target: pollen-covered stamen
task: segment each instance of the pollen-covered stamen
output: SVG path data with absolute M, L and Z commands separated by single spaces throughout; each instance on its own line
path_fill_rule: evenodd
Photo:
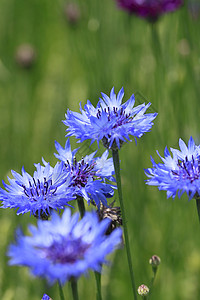
M 83 158 L 82 158 L 80 162 L 77 162 L 76 158 L 74 158 L 74 163 L 72 164 L 70 164 L 69 160 L 65 165 L 71 173 L 72 178 L 72 182 L 70 186 L 79 187 L 84 187 L 87 183 L 89 178 L 92 177 L 92 179 L 95 179 L 97 175 L 96 176 L 96 171 L 94 171 L 95 161 L 89 164 L 85 162 Z
M 90 246 L 90 244 L 88 244 L 82 241 L 81 238 L 77 238 L 76 240 L 72 240 L 68 237 L 66 240 L 62 238 L 56 242 L 54 240 L 54 243 L 43 251 L 46 257 L 47 258 L 54 264 L 59 263 L 64 264 L 69 263 L 73 263 L 84 258 L 84 255 L 87 250 Z
M 190 161 L 186 155 L 185 160 L 178 160 L 177 165 L 178 169 L 174 170 L 172 170 L 172 174 L 174 175 L 177 180 L 182 179 L 188 179 L 192 183 L 194 180 L 199 179 L 200 175 L 200 157 L 198 157 L 194 159 L 194 157 L 192 154 L 192 158 Z
M 33 182 L 29 181 L 29 186 L 22 185 L 24 192 L 24 193 L 26 196 L 27 197 L 34 201 L 36 201 L 43 196 L 44 200 L 48 199 L 46 198 L 55 194 L 57 190 L 57 187 L 54 187 L 51 179 L 47 181 L 47 180 L 44 176 L 43 181 L 43 182 L 38 179 L 37 178 L 37 182 L 34 177 L 33 180 Z

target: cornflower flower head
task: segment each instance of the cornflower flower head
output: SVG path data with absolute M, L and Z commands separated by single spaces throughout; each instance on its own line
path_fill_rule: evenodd
M 116 0 L 117 4 L 118 3 L 119 7 L 127 11 L 131 14 L 135 14 L 150 21 L 155 22 L 159 17 L 160 16 L 166 13 L 175 11 L 176 10 L 183 4 L 183 0 Z
M 146 175 L 150 178 L 145 182 L 149 185 L 153 185 L 158 186 L 159 190 L 167 190 L 167 198 L 171 197 L 174 199 L 177 193 L 180 198 L 185 191 L 190 199 L 199 197 L 200 193 L 200 146 L 195 145 L 195 143 L 192 137 L 190 137 L 187 147 L 183 140 L 179 138 L 179 144 L 180 150 L 170 148 L 173 155 L 172 157 L 167 147 L 165 148 L 164 155 L 166 157 L 161 157 L 157 150 L 157 152 L 161 159 L 163 163 L 156 164 L 152 157 L 151 159 L 153 167 L 145 170 Z
M 41 300 L 53 300 L 46 294 L 44 294 Z
M 17 214 L 22 214 L 30 212 L 30 215 L 33 215 L 44 218 L 49 216 L 52 209 L 58 210 L 62 209 L 66 206 L 71 206 L 67 203 L 74 199 L 73 194 L 74 189 L 70 185 L 71 181 L 70 176 L 68 176 L 62 172 L 63 168 L 63 163 L 57 163 L 53 169 L 48 162 L 45 167 L 39 164 L 35 164 L 36 170 L 33 175 L 33 177 L 27 173 L 23 166 L 22 171 L 22 175 L 14 171 L 11 171 L 14 178 L 7 178 L 10 184 L 6 184 L 3 180 L 4 189 L 0 187 L 0 199 L 2 202 L 2 208 L 11 208 L 18 209 Z
M 86 212 L 83 218 L 79 221 L 79 214 L 75 213 L 72 217 L 70 208 L 66 208 L 61 218 L 57 213 L 53 212 L 51 220 L 47 221 L 38 220 L 38 226 L 29 225 L 31 236 L 24 236 L 22 232 L 18 232 L 17 236 L 17 240 L 15 244 L 11 244 L 8 250 L 8 255 L 10 258 L 9 265 L 17 265 L 26 266 L 30 268 L 32 274 L 47 279 L 51 285 L 57 280 L 62 284 L 73 278 L 77 279 L 82 275 L 87 273 L 89 269 L 99 272 L 101 272 L 102 264 L 107 263 L 106 256 L 121 244 L 122 236 L 122 230 L 119 228 L 115 229 L 109 236 L 105 235 L 107 229 L 110 221 L 107 219 L 99 222 L 96 212 Z
M 89 99 L 83 110 L 80 104 L 80 109 L 81 113 L 78 113 L 68 110 L 66 114 L 66 120 L 63 121 L 66 126 L 68 126 L 67 131 L 68 132 L 67 136 L 74 136 L 82 141 L 90 139 L 92 144 L 96 140 L 99 146 L 99 141 L 102 141 L 104 146 L 109 149 L 119 149 L 124 142 L 131 141 L 129 136 L 131 135 L 139 139 L 142 135 L 150 130 L 153 124 L 152 122 L 158 114 L 154 113 L 145 114 L 146 111 L 151 104 L 152 103 L 137 105 L 139 106 L 134 107 L 135 101 L 134 95 L 131 96 L 129 100 L 122 104 L 122 100 L 124 95 L 124 89 L 122 88 L 116 97 L 113 87 L 109 98 L 106 94 L 102 93 L 102 99 L 100 98 L 96 108 L 91 103 Z
M 110 182 L 115 180 L 113 176 L 114 172 L 113 159 L 108 157 L 109 152 L 107 151 L 104 152 L 101 157 L 95 157 L 96 151 L 89 155 L 87 155 L 79 161 L 77 161 L 75 155 L 78 149 L 71 151 L 71 147 L 69 139 L 67 139 L 64 149 L 56 140 L 55 145 L 58 154 L 54 153 L 56 157 L 63 162 L 63 172 L 71 176 L 71 181 L 70 186 L 74 187 L 74 195 L 82 197 L 89 203 L 93 200 L 99 209 L 101 201 L 107 207 L 107 198 L 112 197 L 114 193 L 113 189 L 115 186 Z

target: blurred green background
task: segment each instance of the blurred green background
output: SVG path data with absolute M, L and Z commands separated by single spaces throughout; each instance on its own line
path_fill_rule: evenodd
M 70 2 L 43 0 L 0 0 L 0 7 L 0 153 L 0 178 L 5 180 L 11 169 L 21 172 L 22 165 L 31 175 L 34 170 L 34 163 L 41 162 L 42 157 L 54 165 L 54 139 L 64 146 L 65 140 L 65 127 L 62 122 L 67 108 L 78 111 L 80 100 L 84 104 L 88 98 L 95 105 L 102 92 L 109 93 L 114 85 L 116 93 L 123 86 L 125 90 L 125 101 L 135 92 L 137 102 L 152 102 L 151 110 L 159 112 L 152 130 L 141 138 L 136 147 L 135 142 L 125 145 L 120 152 L 123 189 L 137 287 L 143 283 L 148 285 L 152 274 L 148 260 L 155 253 L 162 259 L 152 296 L 153 300 L 181 300 L 200 299 L 200 238 L 199 223 L 194 200 L 189 202 L 185 195 L 179 200 L 166 199 L 166 192 L 159 192 L 157 188 L 144 185 L 145 175 L 143 169 L 151 166 L 150 154 L 158 161 L 156 149 L 163 155 L 165 146 L 177 148 L 180 136 L 187 143 L 191 134 L 198 144 L 200 141 L 199 129 L 200 109 L 200 38 L 199 34 L 200 18 L 198 11 L 198 1 L 185 1 L 185 5 L 174 13 L 163 16 L 154 26 L 146 21 L 129 15 L 118 9 L 114 0 L 102 0 L 72 1 L 73 6 L 69 6 Z M 20 226 L 26 231 L 27 223 L 36 223 L 35 219 L 29 215 L 17 216 L 14 210 L 0 209 L 0 300 L 39 300 L 45 292 L 55 300 L 59 299 L 57 286 L 50 287 L 42 280 L 30 276 L 26 267 L 8 267 L 6 253 L 8 244 L 13 240 L 16 227 Z M 119 250 L 109 259 L 113 260 L 113 268 L 105 267 L 102 279 L 104 300 L 132 299 L 130 282 L 125 251 Z M 93 272 L 86 278 L 81 278 L 79 282 L 80 299 L 95 299 L 95 282 Z M 66 284 L 64 291 L 67 299 L 71 299 L 70 287 Z M 195 10 L 190 8 L 196 3 Z M 92 145 L 93 151 L 97 145 Z M 77 147 L 73 139 L 73 146 Z

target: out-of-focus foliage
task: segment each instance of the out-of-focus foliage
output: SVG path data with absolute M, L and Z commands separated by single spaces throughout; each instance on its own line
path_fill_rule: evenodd
M 143 169 L 151 166 L 150 154 L 157 160 L 156 149 L 163 155 L 165 145 L 177 148 L 180 136 L 186 143 L 192 135 L 196 143 L 200 142 L 199 130 L 200 102 L 200 40 L 199 36 L 200 20 L 197 2 L 189 1 L 178 11 L 161 17 L 157 23 L 153 25 L 134 16 L 130 16 L 117 8 L 114 0 L 101 0 L 73 1 L 73 6 L 69 6 L 69 1 L 29 0 L 0 0 L 0 137 L 1 141 L 0 154 L 0 178 L 5 180 L 11 169 L 20 172 L 22 166 L 32 174 L 34 168 L 32 164 L 40 162 L 42 157 L 52 164 L 56 163 L 54 144 L 55 139 L 64 146 L 65 142 L 65 127 L 62 123 L 67 108 L 77 111 L 80 100 L 84 104 L 88 98 L 95 106 L 102 91 L 108 94 L 114 85 L 116 93 L 123 85 L 125 90 L 125 101 L 135 92 L 137 103 L 152 102 L 153 110 L 158 112 L 152 131 L 141 138 L 136 146 L 134 142 L 125 145 L 120 152 L 123 192 L 125 201 L 136 282 L 137 287 L 143 283 L 148 285 L 151 275 L 151 267 L 148 263 L 150 257 L 155 253 L 161 257 L 162 262 L 159 268 L 153 292 L 153 300 L 187 300 L 200 298 L 200 244 L 198 219 L 194 200 L 188 201 L 186 196 L 167 200 L 165 192 L 159 192 L 157 188 L 144 185 L 145 176 Z M 8 243 L 13 240 L 16 227 L 20 225 L 25 229 L 28 222 L 36 223 L 29 215 L 17 216 L 14 210 L 0 209 L 0 254 L 1 259 L 0 280 L 0 300 L 40 299 L 45 292 L 54 300 L 59 299 L 57 286 L 49 288 L 43 280 L 30 277 L 26 268 L 8 267 L 6 254 Z M 131 299 L 131 288 L 125 251 L 119 250 L 113 257 L 113 268 L 104 268 L 102 279 L 104 299 L 114 300 Z M 95 276 L 91 273 L 88 278 L 81 278 L 79 282 L 80 299 L 95 299 Z M 64 290 L 67 299 L 71 298 L 70 288 L 67 284 Z M 87 147 L 83 147 L 83 155 L 91 150 Z M 74 138 L 71 145 L 77 147 Z

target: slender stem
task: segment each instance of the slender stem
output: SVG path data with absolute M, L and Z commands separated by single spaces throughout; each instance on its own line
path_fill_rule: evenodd
M 197 213 L 198 211 L 199 223 L 200 221 L 200 197 L 197 197 L 196 199 Z
M 85 213 L 85 207 L 83 197 L 79 196 L 77 198 L 79 211 L 81 216 L 82 219 Z
M 125 245 L 128 263 L 129 267 L 129 271 L 131 279 L 132 287 L 134 298 L 136 300 L 137 298 L 137 292 L 135 284 L 133 268 L 132 263 L 130 247 L 129 242 L 128 230 L 126 220 L 124 205 L 123 201 L 121 183 L 120 168 L 119 155 L 118 150 L 112 150 L 112 153 L 115 171 L 117 184 L 119 199 L 122 216 L 122 219 L 124 231 Z
M 97 288 L 97 294 L 96 299 L 98 300 L 102 300 L 101 287 L 101 273 L 97 272 L 93 272 L 95 273 L 96 284 Z
M 77 280 L 75 279 L 71 279 L 71 286 L 73 298 L 73 300 L 78 300 L 79 299 L 78 295 Z
M 58 281 L 59 291 L 60 298 L 61 300 L 65 300 L 63 291 L 61 283 Z
M 147 298 L 149 299 L 152 293 L 152 290 L 156 275 L 157 271 L 157 266 L 156 268 L 152 268 L 153 272 L 153 275 L 150 282 L 149 287 L 149 293 Z
M 101 291 L 101 273 L 95 272 L 94 271 L 96 280 L 97 292 L 97 300 L 102 300 Z M 85 213 L 85 207 L 83 197 L 78 196 L 80 197 L 77 198 L 79 211 L 80 213 L 82 219 Z

